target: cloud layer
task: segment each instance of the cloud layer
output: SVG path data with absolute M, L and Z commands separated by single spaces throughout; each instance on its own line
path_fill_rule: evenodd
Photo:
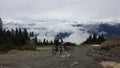
M 58 21 L 53 21 L 49 22 L 51 21 L 47 21 L 45 22 L 41 22 L 27 23 L 28 22 L 24 23 L 12 22 L 4 22 L 4 26 L 2 26 L 6 29 L 10 29 L 23 28 L 27 28 L 29 32 L 35 32 L 33 33 L 37 34 L 38 38 L 39 39 L 43 40 L 44 38 L 50 40 L 48 41 L 54 40 L 54 38 L 57 34 L 62 33 L 66 33 L 71 34 L 63 39 L 65 40 L 63 41 L 68 42 L 72 42 L 78 44 L 79 44 L 84 41 L 86 40 L 86 39 L 89 35 L 89 33 L 87 33 L 87 29 L 88 29 L 90 28 L 86 28 L 84 27 L 85 23 L 83 26 L 79 27 L 72 26 L 77 23 L 66 21 L 68 22 Z

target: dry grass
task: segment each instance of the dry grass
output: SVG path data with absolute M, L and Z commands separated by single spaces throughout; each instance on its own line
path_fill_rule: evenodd
M 102 49 L 107 50 L 111 50 L 109 49 L 113 48 L 117 46 L 120 46 L 120 43 L 117 43 L 113 41 L 106 41 L 102 43 L 100 47 Z
M 103 61 L 100 63 L 103 67 L 104 68 L 120 68 L 120 63 L 115 62 L 111 61 Z

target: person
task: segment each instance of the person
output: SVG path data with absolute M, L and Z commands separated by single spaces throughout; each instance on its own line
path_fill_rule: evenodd
M 62 44 L 63 42 L 63 41 L 59 34 L 55 36 L 54 40 L 56 51 L 58 51 L 58 46 Z

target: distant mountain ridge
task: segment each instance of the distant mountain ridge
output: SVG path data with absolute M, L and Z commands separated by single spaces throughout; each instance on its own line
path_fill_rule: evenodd
M 60 34 L 62 38 L 63 38 L 67 41 L 73 42 L 76 43 L 80 43 L 84 41 L 85 41 L 86 37 L 87 39 L 90 34 L 95 32 L 97 34 L 104 34 L 106 38 L 107 37 L 116 35 L 120 35 L 120 23 L 113 23 L 115 22 L 107 23 L 108 22 L 104 23 L 97 22 L 95 23 L 88 23 L 90 24 L 80 22 L 68 21 L 62 21 L 56 22 L 58 21 L 53 22 L 45 21 L 40 21 L 42 22 L 34 23 L 23 23 L 7 22 L 3 23 L 3 26 L 5 29 L 9 29 L 13 28 L 11 29 L 20 28 L 27 28 L 29 32 L 30 31 L 33 31 L 36 35 L 40 36 L 38 38 L 42 39 L 46 38 L 52 40 L 53 40 L 53 39 L 56 34 Z M 80 42 L 78 41 L 79 39 L 80 41 Z

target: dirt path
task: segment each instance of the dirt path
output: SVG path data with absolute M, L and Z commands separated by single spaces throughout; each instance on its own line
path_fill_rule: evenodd
M 64 55 L 60 55 L 59 53 L 54 56 L 51 53 L 51 47 L 43 48 L 45 47 L 41 48 L 38 48 L 38 51 L 16 51 L 10 52 L 6 54 L 1 54 L 0 57 L 0 68 L 101 68 L 99 64 L 94 60 L 92 60 L 94 59 L 86 54 L 90 51 L 88 50 L 90 50 L 94 48 L 93 46 L 78 46 L 74 47 L 70 47 L 73 49 L 69 51 L 66 51 L 62 54 Z

